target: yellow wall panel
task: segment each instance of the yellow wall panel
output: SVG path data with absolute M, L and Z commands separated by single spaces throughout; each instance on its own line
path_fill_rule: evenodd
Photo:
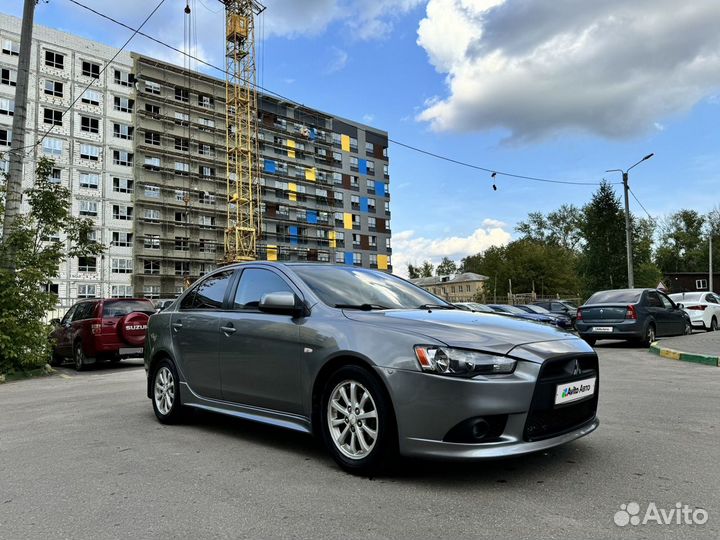
M 276 261 L 278 260 L 277 253 L 277 246 L 275 245 L 268 245 L 267 248 L 267 260 L 270 261 Z
M 388 266 L 388 256 L 386 255 L 378 255 L 378 269 L 381 270 L 387 270 Z
M 349 152 L 350 150 L 350 137 L 346 135 L 341 135 L 341 147 L 343 151 Z
M 305 179 L 309 181 L 316 181 L 316 168 L 312 167 L 314 168 L 309 168 L 305 170 Z
M 329 243 L 329 247 L 332 248 L 337 248 L 336 243 L 337 245 L 336 238 L 336 232 L 334 231 L 329 231 L 328 235 Z
M 351 230 L 353 226 L 352 215 L 353 214 L 348 213 L 344 213 L 344 227 L 345 229 L 349 229 Z
M 295 183 L 288 183 L 288 187 L 289 191 L 293 192 L 297 192 L 297 184 Z

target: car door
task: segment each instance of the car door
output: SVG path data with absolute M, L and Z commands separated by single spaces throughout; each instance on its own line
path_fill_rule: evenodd
M 649 314 L 655 322 L 656 336 L 664 336 L 669 335 L 672 333 L 668 323 L 669 323 L 668 317 L 658 293 L 654 291 L 647 291 L 645 294 L 645 306 Z
M 657 292 L 658 295 L 662 303 L 667 318 L 668 330 L 669 334 L 674 335 L 681 335 L 685 333 L 686 319 L 686 313 L 681 309 L 670 299 L 663 293 Z
M 219 353 L 223 396 L 225 400 L 279 411 L 302 414 L 302 391 L 300 377 L 301 372 L 302 348 L 299 342 L 299 330 L 302 319 L 295 319 L 289 315 L 272 314 L 259 311 L 258 304 L 263 295 L 268 293 L 289 291 L 300 296 L 299 292 L 284 275 L 274 269 L 249 267 L 242 271 L 231 302 L 231 310 L 223 313 Z
M 717 297 L 714 293 L 709 293 L 705 295 L 705 300 L 707 303 L 706 311 L 707 313 L 704 318 L 704 321 L 706 328 L 711 328 L 712 324 L 713 318 L 715 318 L 716 324 L 720 322 L 720 303 Z
M 69 356 L 72 352 L 72 344 L 70 338 L 70 334 L 71 322 L 75 311 L 79 305 L 75 304 L 68 310 L 55 330 L 52 334 L 56 341 L 56 350 L 58 355 L 65 356 Z
M 178 311 L 171 314 L 171 328 L 175 358 L 191 390 L 202 397 L 220 399 L 222 396 L 218 352 L 219 341 L 221 336 L 220 331 L 224 302 L 234 275 L 234 270 L 227 270 L 214 273 L 200 281 L 182 300 Z

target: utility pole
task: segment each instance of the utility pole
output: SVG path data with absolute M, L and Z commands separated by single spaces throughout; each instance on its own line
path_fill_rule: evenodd
M 713 263 L 712 240 L 712 230 L 709 235 L 709 282 L 708 280 L 709 288 L 709 292 L 714 292 L 713 275 Z
M 632 247 L 632 236 L 629 205 L 629 195 L 628 172 L 623 172 L 624 203 L 625 209 L 626 246 L 627 258 L 628 288 L 634 288 L 633 254 Z
M 23 161 L 25 153 L 25 136 L 29 72 L 32 46 L 32 36 L 34 16 L 34 11 L 37 0 L 24 0 L 24 5 L 21 32 L 14 114 L 12 126 L 12 139 L 6 188 L 5 214 L 3 225 L 3 238 L 6 239 L 10 236 L 15 220 L 21 212 L 22 193 Z M 6 268 L 14 272 L 15 266 L 15 253 L 13 248 L 8 246 L 6 259 L 2 264 Z
M 628 181 L 629 175 L 629 171 L 641 163 L 653 157 L 655 153 L 650 153 L 626 170 L 616 169 L 607 170 L 606 172 L 621 172 L 623 180 L 625 213 L 626 233 L 626 244 L 628 273 L 628 288 L 634 288 L 634 274 L 633 265 L 632 242 L 631 219 L 629 205 L 629 185 Z

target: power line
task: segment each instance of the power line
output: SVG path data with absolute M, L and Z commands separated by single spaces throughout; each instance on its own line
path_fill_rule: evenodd
M 650 219 L 654 221 L 654 219 L 646 209 L 631 189 L 628 186 L 628 189 L 636 201 L 645 212 Z
M 598 186 L 601 182 L 593 181 L 579 181 L 559 180 L 515 174 L 473 164 L 424 150 L 393 139 L 387 139 L 392 143 L 429 156 L 463 166 L 507 177 L 532 181 L 566 185 L 579 185 Z M 134 30 L 136 35 L 140 35 L 156 43 L 227 75 L 227 70 L 171 45 L 159 39 L 142 32 L 114 18 L 85 5 L 77 0 L 68 0 L 71 2 L 103 18 L 130 30 Z M 296 106 L 308 109 L 310 108 L 303 104 L 259 84 L 241 79 L 244 83 Z

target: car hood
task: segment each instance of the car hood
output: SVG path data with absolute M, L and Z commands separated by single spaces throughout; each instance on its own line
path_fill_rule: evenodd
M 453 310 L 416 310 L 359 311 L 353 310 L 344 310 L 345 316 L 352 320 L 413 333 L 431 338 L 453 347 L 468 348 L 506 355 L 519 346 L 534 343 L 552 341 L 569 341 L 560 348 L 584 352 L 589 348 L 581 339 L 555 327 L 520 319 L 494 314 Z

